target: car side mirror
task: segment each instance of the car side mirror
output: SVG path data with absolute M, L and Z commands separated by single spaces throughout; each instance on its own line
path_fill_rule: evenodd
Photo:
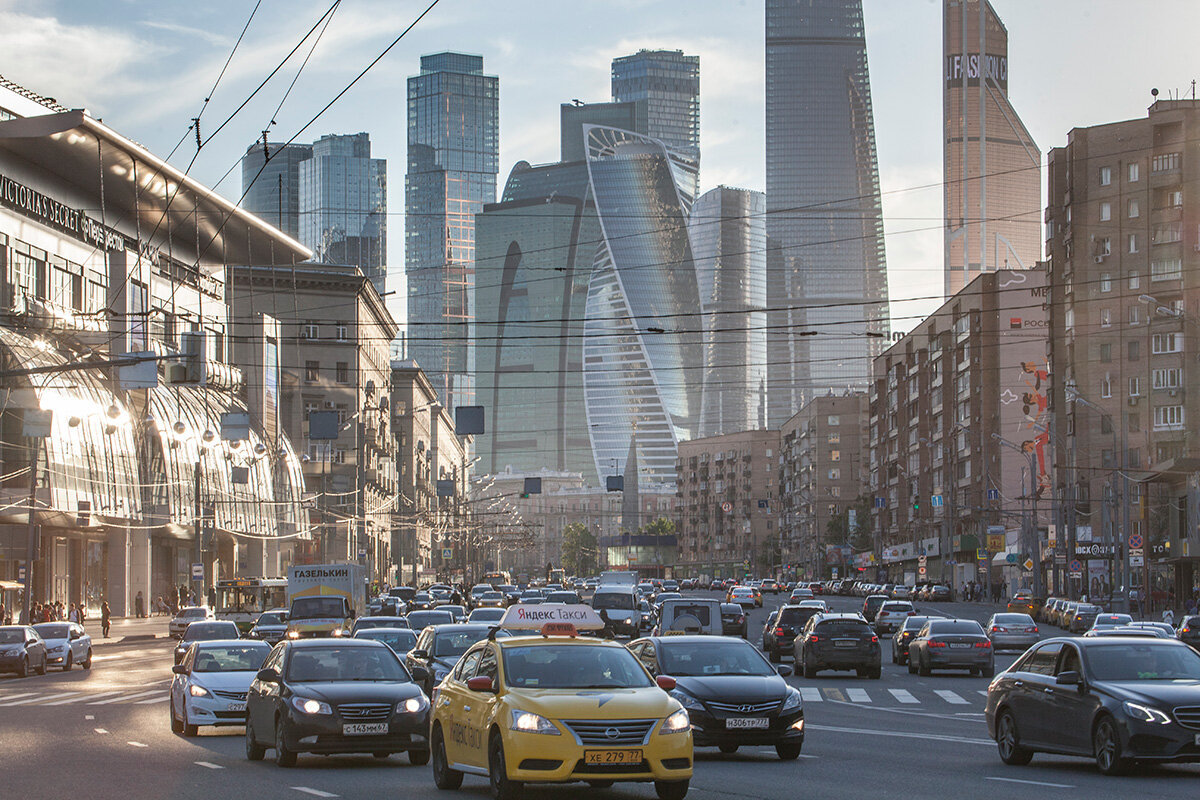
M 414 649 L 409 651 L 408 655 L 415 659 L 427 659 L 429 655 L 428 651 L 424 649 Z
M 676 679 L 670 676 L 662 675 L 656 676 L 656 682 L 659 687 L 665 691 L 675 690 L 677 683 Z
M 1061 685 L 1069 685 L 1082 686 L 1082 678 L 1079 672 L 1075 671 L 1065 671 L 1058 674 L 1056 678 L 1056 684 Z
M 277 671 L 272 668 L 265 668 L 259 670 L 256 675 L 256 679 L 262 682 L 269 683 L 278 683 L 280 677 Z
M 429 680 L 431 673 L 426 667 L 419 665 L 415 665 L 409 668 L 409 671 L 415 681 L 422 682 Z
M 785 665 L 777 667 L 777 671 L 780 676 L 786 677 L 792 674 L 793 670 L 790 666 Z
M 172 671 L 174 674 L 181 675 L 186 675 L 190 673 L 187 667 L 181 664 L 173 666 Z
M 495 693 L 496 689 L 492 678 L 485 676 L 477 676 L 470 678 L 467 682 L 467 686 L 470 691 L 478 692 Z

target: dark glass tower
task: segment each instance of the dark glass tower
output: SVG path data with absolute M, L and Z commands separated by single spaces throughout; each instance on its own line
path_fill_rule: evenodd
M 299 164 L 312 157 L 312 145 L 268 142 L 265 149 L 260 141 L 248 147 L 241 161 L 243 198 L 240 205 L 295 239 L 300 240 L 299 223 Z
M 450 408 L 474 402 L 474 353 L 469 344 L 474 316 L 475 257 L 475 215 L 495 200 L 498 165 L 498 77 L 483 74 L 482 56 L 447 52 L 421 57 L 421 73 L 407 80 L 408 171 L 406 177 L 405 264 L 408 281 L 409 354 L 424 369 L 443 403 Z
M 867 386 L 871 359 L 882 351 L 889 327 L 888 292 L 877 162 L 861 0 L 766 0 L 766 175 L 768 255 L 768 426 L 777 427 L 817 393 Z

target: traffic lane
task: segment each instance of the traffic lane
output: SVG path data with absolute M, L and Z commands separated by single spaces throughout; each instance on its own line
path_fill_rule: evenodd
M 32 674 L 22 679 L 11 673 L 0 676 L 0 698 L 14 691 L 27 691 L 26 687 L 58 687 L 69 688 L 84 687 L 92 689 L 106 688 L 112 685 L 138 685 L 144 682 L 170 680 L 171 674 L 173 643 L 165 643 L 126 646 L 119 649 L 108 649 L 94 654 L 91 669 L 85 670 L 77 665 L 67 672 L 55 667 L 49 667 L 45 676 Z

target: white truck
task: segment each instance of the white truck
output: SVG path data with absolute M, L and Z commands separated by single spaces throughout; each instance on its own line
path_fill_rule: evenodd
M 628 586 L 632 587 L 638 585 L 638 573 L 630 570 L 614 570 L 602 572 L 599 577 L 598 586 Z
M 356 564 L 296 565 L 289 569 L 287 591 L 290 611 L 286 636 L 292 638 L 348 636 L 354 619 L 365 607 L 366 584 L 364 567 Z

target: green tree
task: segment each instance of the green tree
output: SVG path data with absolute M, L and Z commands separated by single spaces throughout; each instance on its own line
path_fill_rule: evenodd
M 873 511 L 871 498 L 861 495 L 853 504 L 842 509 L 827 522 L 826 538 L 827 544 L 848 545 L 855 551 L 869 550 L 872 545 L 872 515 Z M 850 508 L 854 509 L 856 518 L 855 530 L 851 530 L 849 512 Z
M 653 536 L 657 537 L 666 536 L 673 536 L 675 533 L 675 525 L 673 521 L 667 518 L 660 517 L 642 528 L 640 534 L 646 536 Z
M 596 537 L 582 523 L 570 523 L 563 528 L 562 536 L 561 562 L 568 573 L 580 576 L 584 576 L 592 574 L 596 571 L 598 562 L 597 557 L 598 553 Z

